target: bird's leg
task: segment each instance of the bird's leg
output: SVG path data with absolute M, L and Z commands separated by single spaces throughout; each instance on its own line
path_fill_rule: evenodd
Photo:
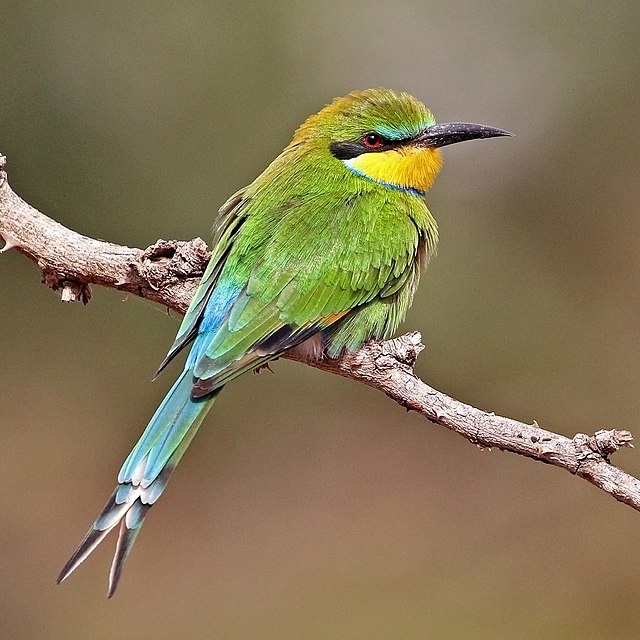
M 253 369 L 252 372 L 255 375 L 259 374 L 262 371 L 266 369 L 267 370 L 272 373 L 274 373 L 270 366 L 270 362 L 266 362 Z M 277 361 L 278 358 L 273 359 Z

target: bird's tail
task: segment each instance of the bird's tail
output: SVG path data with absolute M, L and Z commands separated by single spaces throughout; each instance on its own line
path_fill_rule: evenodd
M 91 553 L 119 523 L 120 529 L 109 578 L 108 598 L 112 596 L 118 584 L 122 568 L 139 533 L 147 512 L 163 492 L 174 470 L 220 390 L 216 389 L 210 396 L 194 399 L 191 395 L 193 378 L 191 370 L 185 370 L 176 381 L 153 416 L 141 438 L 124 462 L 118 477 L 118 485 L 102 511 L 75 552 L 63 568 L 57 580 L 58 584 L 70 575 Z

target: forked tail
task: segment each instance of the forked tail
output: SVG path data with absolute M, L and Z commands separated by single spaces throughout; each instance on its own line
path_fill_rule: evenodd
M 147 512 L 163 492 L 174 470 L 220 390 L 216 389 L 213 393 L 203 398 L 192 399 L 191 392 L 193 378 L 191 370 L 185 370 L 176 381 L 156 411 L 142 436 L 123 464 L 118 476 L 118 485 L 102 511 L 75 552 L 66 564 L 57 579 L 58 584 L 66 579 L 91 553 L 119 523 L 120 529 L 109 577 L 108 597 L 112 596 L 116 589 L 123 566 L 139 533 Z

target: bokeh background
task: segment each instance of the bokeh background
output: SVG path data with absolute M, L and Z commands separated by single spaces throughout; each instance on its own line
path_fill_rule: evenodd
M 143 247 L 160 238 L 207 238 L 214 213 L 228 195 L 254 178 L 288 141 L 295 126 L 334 97 L 356 88 L 387 86 L 411 92 L 425 101 L 442 121 L 469 120 L 507 128 L 518 137 L 447 147 L 444 170 L 428 199 L 442 231 L 439 254 L 430 265 L 404 329 L 421 330 L 427 346 L 416 368 L 428 383 L 466 402 L 571 435 L 608 426 L 637 430 L 640 405 L 640 239 L 639 104 L 640 8 L 637 2 L 290 2 L 5 2 L 0 3 L 0 151 L 8 156 L 11 185 L 28 202 L 83 234 Z M 247 376 L 226 389 L 142 532 L 115 598 L 104 599 L 112 539 L 60 588 L 53 580 L 112 490 L 115 474 L 177 370 L 149 383 L 180 322 L 150 303 L 98 288 L 88 307 L 62 305 L 57 295 L 40 285 L 37 268 L 13 251 L 0 256 L 1 423 L 0 508 L 0 637 L 68 640 L 94 638 L 357 639 L 637 638 L 640 625 L 640 514 L 560 470 L 496 451 L 485 452 L 409 413 L 371 389 L 288 362 L 277 362 L 274 375 Z M 640 475 L 640 454 L 625 449 L 614 462 Z

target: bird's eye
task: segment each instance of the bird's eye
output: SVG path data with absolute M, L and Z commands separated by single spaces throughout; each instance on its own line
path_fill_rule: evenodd
M 365 145 L 370 148 L 375 148 L 381 146 L 382 142 L 381 136 L 372 132 L 365 135 L 363 140 Z

